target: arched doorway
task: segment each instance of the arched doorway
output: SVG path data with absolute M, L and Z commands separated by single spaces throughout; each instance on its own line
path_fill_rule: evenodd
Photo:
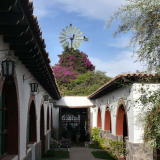
M 45 125 L 44 120 L 44 108 L 42 104 L 41 108 L 40 117 L 40 136 L 41 142 L 41 146 L 42 156 L 45 152 L 45 134 L 44 129 Z
M 47 130 L 49 130 L 49 106 L 47 109 Z
M 117 115 L 116 126 L 116 135 L 119 136 L 123 136 L 123 138 L 128 137 L 128 125 L 127 118 L 127 114 L 123 105 L 121 104 L 118 109 Z
M 101 120 L 101 112 L 99 107 L 98 112 L 98 113 L 97 117 L 98 115 L 97 120 L 97 127 L 100 128 L 102 127 Z
M 18 100 L 16 86 L 14 79 L 15 78 L 6 78 L 1 92 L 0 103 L 0 156 L 2 156 L 8 154 L 18 154 L 18 139 L 19 135 L 18 128 Z
M 37 141 L 37 136 L 36 127 L 37 129 L 36 124 L 36 117 L 35 104 L 33 100 L 32 100 L 29 111 L 28 118 L 28 138 L 27 136 L 28 143 L 33 143 Z
M 105 129 L 106 131 L 110 131 L 111 133 L 111 115 L 108 107 L 106 107 L 105 116 Z

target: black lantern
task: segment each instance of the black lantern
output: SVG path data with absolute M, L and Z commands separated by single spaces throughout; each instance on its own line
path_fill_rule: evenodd
M 2 75 L 5 77 L 13 76 L 14 74 L 14 61 L 8 60 L 4 60 L 6 61 L 2 61 Z
M 37 92 L 38 90 L 38 83 L 30 83 L 31 91 L 32 92 Z
M 44 97 L 43 95 L 44 101 L 48 101 L 49 96 L 48 95 L 44 95 Z
M 54 103 L 54 100 L 53 99 L 49 99 L 49 103 Z

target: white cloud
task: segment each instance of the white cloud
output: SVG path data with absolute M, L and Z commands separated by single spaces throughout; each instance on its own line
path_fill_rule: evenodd
M 117 48 L 125 48 L 129 47 L 130 43 L 130 37 L 125 37 L 123 34 L 123 36 L 116 38 L 115 37 L 114 43 L 108 43 L 107 46 Z
M 113 13 L 120 5 L 121 4 L 125 2 L 125 0 L 111 0 L 113 1 L 107 0 L 33 0 L 34 4 L 35 12 L 34 12 L 40 19 L 42 16 L 46 16 L 50 15 L 50 13 L 58 8 L 59 9 L 61 9 L 67 12 L 73 12 L 77 13 L 81 16 L 84 16 L 96 19 L 105 20 L 111 15 L 113 14 Z
M 90 58 L 91 62 L 96 66 L 96 70 L 100 70 L 108 73 L 105 74 L 108 76 L 114 77 L 119 74 L 124 73 L 131 73 L 136 72 L 136 70 L 142 71 L 144 69 L 142 65 L 138 62 L 136 62 L 134 63 L 135 60 L 136 59 L 131 57 L 132 53 L 127 51 L 123 51 L 125 52 L 121 52 L 116 58 L 111 61 L 107 62 L 100 60 L 102 59 L 94 58 Z

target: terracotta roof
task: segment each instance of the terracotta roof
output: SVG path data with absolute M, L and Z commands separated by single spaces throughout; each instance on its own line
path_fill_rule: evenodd
M 130 73 L 126 74 L 120 74 L 110 81 L 108 82 L 97 90 L 87 97 L 92 100 L 95 99 L 99 98 L 105 95 L 114 90 L 124 86 L 124 84 L 132 84 L 134 82 L 153 82 L 153 80 L 155 81 L 154 77 L 156 77 L 156 74 L 152 74 L 138 73 Z
M 4 38 L 4 42 L 9 43 L 10 45 L 10 50 L 14 50 L 15 54 L 29 70 L 37 80 L 54 99 L 59 99 L 61 98 L 57 85 L 56 85 L 54 76 L 50 65 L 50 61 L 48 53 L 46 51 L 46 45 L 44 40 L 42 37 L 42 33 L 40 27 L 38 23 L 37 17 L 33 15 L 33 3 L 28 1 L 29 0 L 2 0 L 4 1 L 0 3 L 0 33 Z

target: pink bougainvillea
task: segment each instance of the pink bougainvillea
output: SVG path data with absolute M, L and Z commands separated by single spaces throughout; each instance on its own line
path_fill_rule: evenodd
M 53 67 L 52 68 L 54 74 L 56 79 L 57 79 L 58 84 L 62 84 L 70 82 L 73 80 L 77 79 L 77 76 L 81 74 L 86 73 L 86 72 L 95 70 L 95 66 L 92 64 L 88 58 L 87 54 L 83 53 L 85 52 L 79 52 L 81 51 L 77 50 L 65 49 L 62 54 L 57 56 L 60 58 L 57 64 Z
M 52 67 L 53 72 L 58 82 L 63 83 L 67 82 L 71 82 L 71 80 L 73 80 L 77 79 L 78 73 L 74 72 L 74 70 L 72 69 L 61 66 L 54 66 L 56 67 Z

